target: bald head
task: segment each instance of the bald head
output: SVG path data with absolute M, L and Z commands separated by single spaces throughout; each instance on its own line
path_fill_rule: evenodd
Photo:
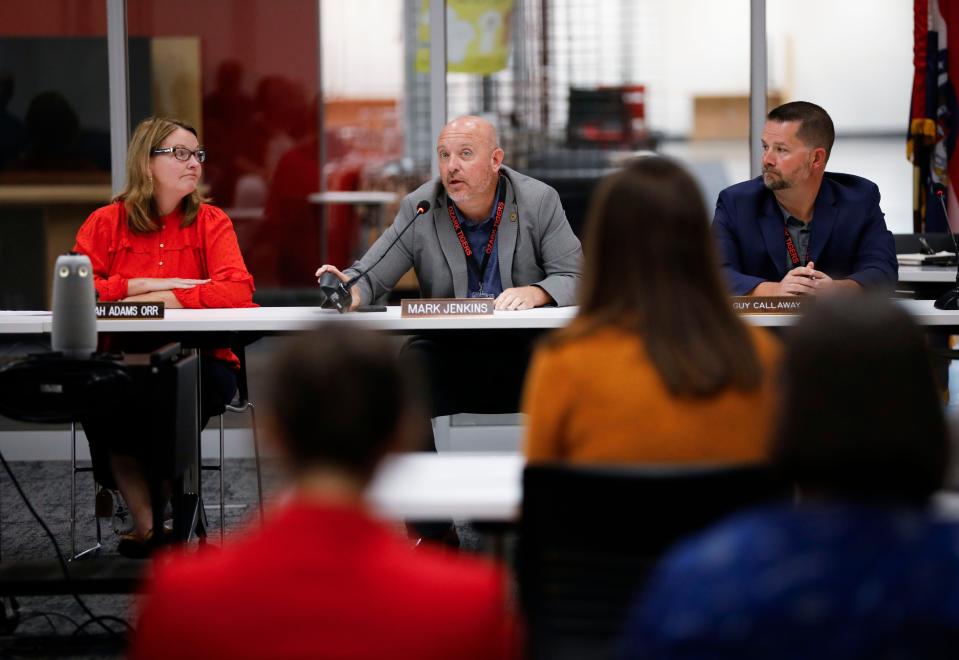
M 448 196 L 470 220 L 483 221 L 488 214 L 494 198 L 504 151 L 499 148 L 496 131 L 492 124 L 480 117 L 469 115 L 454 119 L 446 125 L 440 133 L 437 144 L 437 151 L 441 179 Z
M 479 116 L 471 115 L 465 115 L 452 120 L 441 130 L 438 143 L 442 143 L 444 138 L 457 137 L 468 137 L 478 143 L 486 145 L 491 151 L 498 148 L 498 137 L 495 127 L 488 121 Z

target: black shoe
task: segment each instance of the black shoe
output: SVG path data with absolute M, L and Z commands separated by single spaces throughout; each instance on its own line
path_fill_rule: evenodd
M 163 539 L 156 539 L 152 529 L 144 535 L 135 531 L 125 534 L 120 535 L 117 550 L 119 554 L 127 558 L 134 559 L 147 559 L 161 544 Z

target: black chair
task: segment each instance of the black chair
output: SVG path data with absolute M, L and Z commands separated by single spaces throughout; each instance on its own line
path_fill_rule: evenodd
M 686 467 L 573 467 L 566 465 L 529 465 L 524 472 L 523 500 L 517 563 L 521 601 L 527 617 L 530 658 L 611 658 L 629 607 L 653 565 L 674 542 L 744 507 L 788 493 L 788 488 L 764 466 Z

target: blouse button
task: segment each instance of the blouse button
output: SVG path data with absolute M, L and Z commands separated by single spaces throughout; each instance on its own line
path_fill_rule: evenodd
M 163 266 L 164 262 L 162 261 L 160 261 L 159 264 L 161 266 Z
M 164 244 L 162 243 L 160 243 L 159 246 L 160 248 L 164 248 Z

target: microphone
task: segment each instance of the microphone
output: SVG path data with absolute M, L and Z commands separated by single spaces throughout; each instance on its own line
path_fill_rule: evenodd
M 422 200 L 417 203 L 415 213 L 407 224 L 397 235 L 376 261 L 368 268 L 347 281 L 343 283 L 333 272 L 326 272 L 320 277 L 319 284 L 321 292 L 321 308 L 328 309 L 336 309 L 339 313 L 344 313 L 349 310 L 352 304 L 352 296 L 350 289 L 363 277 L 375 268 L 418 217 L 428 212 L 431 206 L 429 200 Z
M 957 255 L 957 266 L 956 287 L 942 294 L 934 303 L 935 308 L 945 310 L 959 310 L 959 246 L 950 224 L 945 199 L 946 186 L 938 182 L 933 185 L 933 190 L 941 205 L 947 224 L 947 230 L 953 242 Z

